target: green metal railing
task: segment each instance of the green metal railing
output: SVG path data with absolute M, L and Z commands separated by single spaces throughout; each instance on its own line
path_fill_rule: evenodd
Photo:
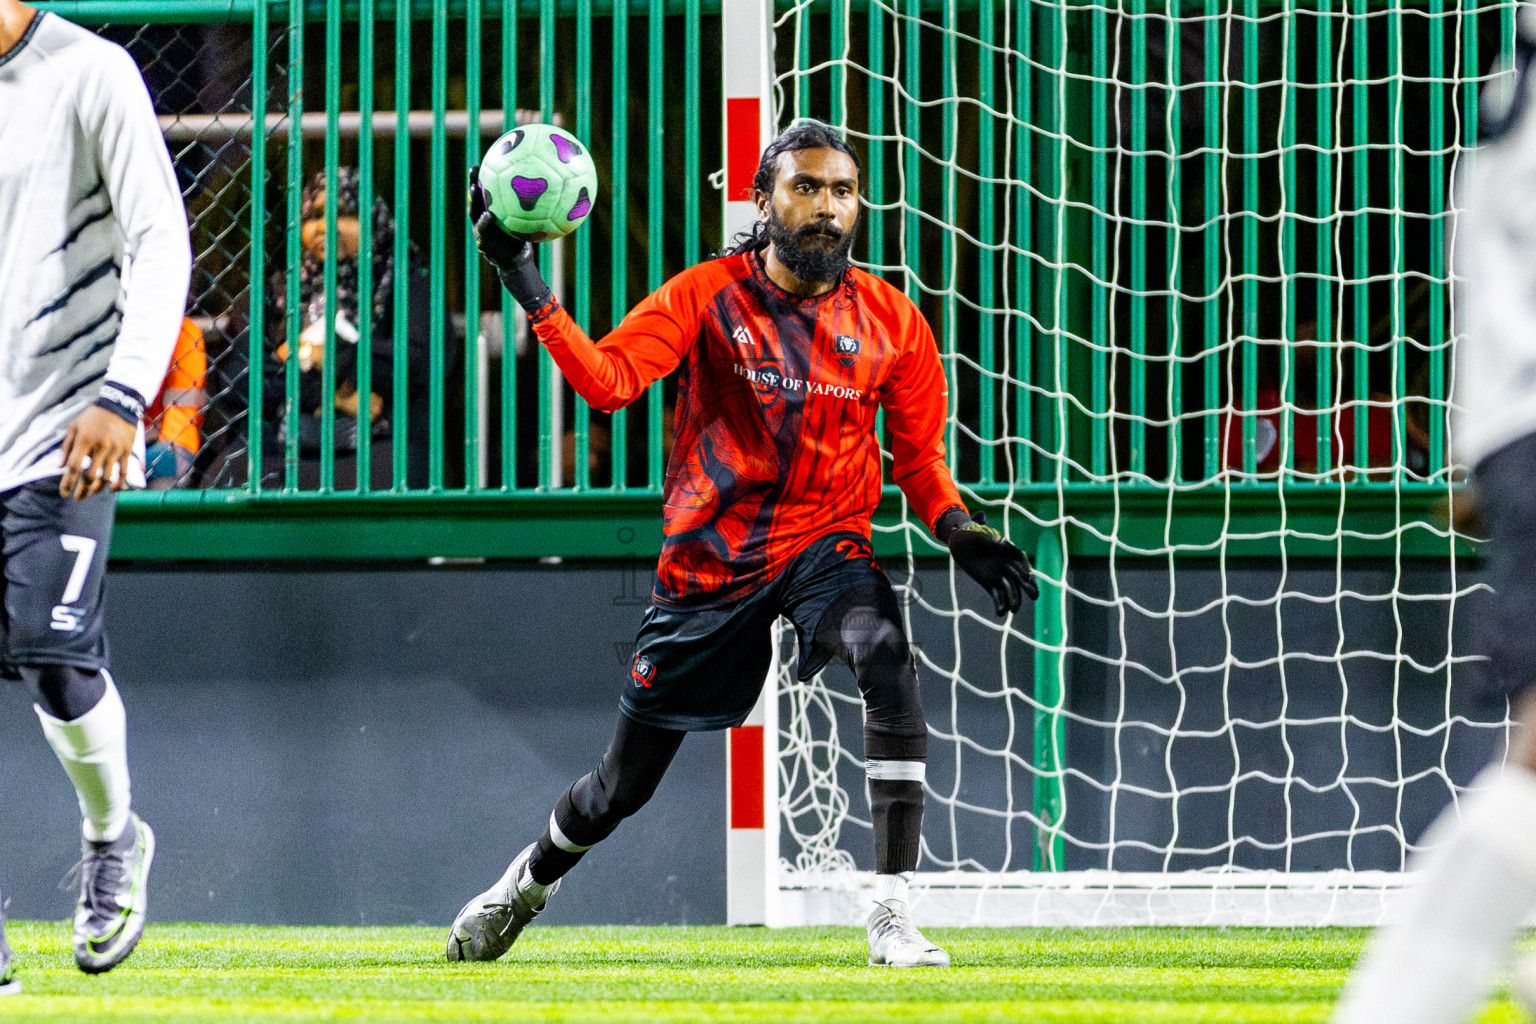
M 933 323 L 953 378 L 950 446 L 956 474 L 972 497 L 1073 518 L 1065 541 L 1075 552 L 1152 550 L 1172 526 L 1192 550 L 1219 543 L 1230 553 L 1311 552 L 1305 523 L 1336 523 L 1347 499 L 1352 553 L 1446 553 L 1446 531 L 1425 527 L 1449 490 L 1447 190 L 1455 155 L 1474 140 L 1477 84 L 1511 37 L 1510 7 L 1340 0 L 1332 4 L 1130 0 L 1118 9 L 1067 3 L 859 3 L 782 7 L 778 51 L 788 116 L 811 113 L 849 124 L 862 139 L 866 168 L 865 261 L 906 287 Z M 619 416 L 596 415 L 568 391 L 537 344 L 514 355 L 514 307 L 480 266 L 461 206 L 467 167 L 518 116 L 561 120 L 594 148 L 604 189 L 592 221 L 544 262 L 579 324 L 600 336 L 642 295 L 719 243 L 719 196 L 703 182 L 719 159 L 718 4 L 689 0 L 615 6 L 599 0 L 269 0 L 46 0 L 41 5 L 129 42 L 169 123 L 191 210 L 224 201 L 229 227 L 200 238 L 199 262 L 222 252 L 220 288 L 193 292 L 193 312 L 223 327 L 218 447 L 182 489 L 124 496 L 117 553 L 125 557 L 621 554 L 654 550 L 669 401 L 666 384 Z M 358 395 L 355 448 L 339 440 L 349 419 L 330 399 L 306 410 L 296 350 L 309 311 L 300 309 L 300 192 L 317 171 L 332 195 L 342 166 L 354 167 L 395 215 L 390 324 L 419 324 L 419 337 L 360 315 L 356 372 L 339 373 L 336 344 L 325 346 L 317 393 Z M 246 87 L 178 106 L 158 46 L 177 37 L 202 61 L 215 28 L 252 44 Z M 336 205 L 326 204 L 323 288 L 325 337 L 336 337 Z M 549 518 L 576 508 L 636 541 L 581 539 Z M 229 168 L 217 192 L 196 171 L 206 149 Z M 1276 455 L 1261 461 L 1265 415 L 1280 422 Z M 373 260 L 357 269 L 361 295 L 377 285 Z M 1297 451 L 1300 421 L 1316 436 L 1315 450 Z M 1283 540 L 1264 528 L 1284 515 L 1294 529 Z M 362 251 L 373 250 L 372 221 L 362 217 Z M 1326 440 L 1347 416 L 1346 447 Z M 286 298 L 281 320 L 269 317 L 274 293 Z
M 629 5 L 626 17 L 590 0 L 345 3 L 341 1 L 201 2 L 44 2 L 43 6 L 125 42 L 145 70 L 193 209 L 216 191 L 239 231 L 198 238 L 200 262 L 217 249 L 227 264 L 241 247 L 245 272 L 225 270 L 217 288 L 194 287 L 191 310 L 223 336 L 210 354 L 224 376 L 208 414 L 220 451 L 173 490 L 123 496 L 118 556 L 356 555 L 626 553 L 643 522 L 639 549 L 654 548 L 669 401 L 664 384 L 623 415 L 597 416 L 561 384 L 549 356 L 533 343 L 514 356 L 515 307 L 480 266 L 462 206 L 466 175 L 485 145 L 522 118 L 560 121 L 590 143 L 600 167 L 603 194 L 590 224 L 562 246 L 544 246 L 544 266 L 580 325 L 600 335 L 645 293 L 716 245 L 720 205 L 703 188 L 703 168 L 718 164 L 719 132 L 700 131 L 703 110 L 719 108 L 718 73 L 707 75 L 697 53 L 718 50 L 718 3 L 709 15 L 699 1 Z M 355 447 L 341 440 L 347 418 L 330 399 L 303 408 L 306 374 L 293 357 L 313 310 L 301 308 L 301 202 L 304 185 L 318 171 L 334 196 L 340 167 L 356 167 L 368 193 L 386 200 L 395 218 L 393 291 L 386 318 L 359 315 L 355 372 L 339 373 L 337 344 L 326 345 L 315 375 L 322 397 L 351 389 L 358 397 Z M 212 47 L 229 43 L 229 30 L 252 42 L 248 82 L 229 96 L 177 104 Z M 586 545 L 544 521 L 561 507 L 560 494 L 580 495 L 619 525 Z M 336 204 L 326 203 L 322 284 L 324 337 L 334 339 L 338 306 Z M 359 259 L 357 291 L 371 296 L 380 260 Z M 205 187 L 201 163 L 234 164 L 215 189 Z M 482 330 L 481 311 L 500 317 L 502 352 L 488 352 L 498 332 Z M 373 252 L 373 221 L 361 216 L 361 252 Z M 284 298 L 282 318 L 272 317 L 274 294 Z M 212 44 L 206 24 L 227 32 Z M 371 393 L 389 410 L 374 416 Z M 164 71 L 183 60 L 168 87 Z

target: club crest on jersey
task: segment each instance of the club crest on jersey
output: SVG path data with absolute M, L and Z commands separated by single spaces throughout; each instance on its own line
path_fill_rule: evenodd
M 648 688 L 652 685 L 656 670 L 654 663 L 646 656 L 637 653 L 634 659 L 631 671 L 632 679 L 637 686 Z
M 858 339 L 850 335 L 839 334 L 835 337 L 834 348 L 841 366 L 848 367 L 853 366 L 860 351 L 860 343 Z
M 737 344 L 744 348 L 754 348 L 754 342 L 752 337 L 744 325 L 737 325 L 734 330 L 732 336 Z

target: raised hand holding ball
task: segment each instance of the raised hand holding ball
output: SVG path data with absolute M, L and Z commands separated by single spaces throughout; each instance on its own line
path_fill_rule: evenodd
M 549 241 L 571 233 L 586 219 L 596 201 L 598 180 L 595 165 L 586 146 L 565 130 L 550 124 L 530 124 L 510 130 L 487 149 L 479 169 L 478 181 L 486 207 L 506 233 L 531 242 Z

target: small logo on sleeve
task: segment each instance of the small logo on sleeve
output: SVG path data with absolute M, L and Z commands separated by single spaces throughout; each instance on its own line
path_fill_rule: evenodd
M 637 654 L 634 659 L 631 670 L 631 677 L 637 687 L 650 688 L 656 672 L 655 664 L 645 655 Z
M 754 348 L 754 342 L 752 337 L 744 325 L 737 325 L 734 330 L 732 335 L 737 344 L 744 348 Z
M 853 366 L 860 352 L 860 341 L 853 336 L 840 334 L 835 337 L 834 348 L 841 366 L 848 367 Z

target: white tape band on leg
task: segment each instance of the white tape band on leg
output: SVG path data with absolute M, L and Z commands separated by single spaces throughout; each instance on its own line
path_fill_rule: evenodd
M 581 853 L 591 849 L 591 845 L 581 845 L 574 842 L 567 837 L 560 828 L 556 819 L 555 813 L 552 811 L 549 822 L 549 831 L 551 839 L 557 848 L 569 853 Z
M 925 763 L 920 761 L 884 760 L 871 759 L 866 762 L 866 777 L 872 780 L 904 781 L 925 782 Z

